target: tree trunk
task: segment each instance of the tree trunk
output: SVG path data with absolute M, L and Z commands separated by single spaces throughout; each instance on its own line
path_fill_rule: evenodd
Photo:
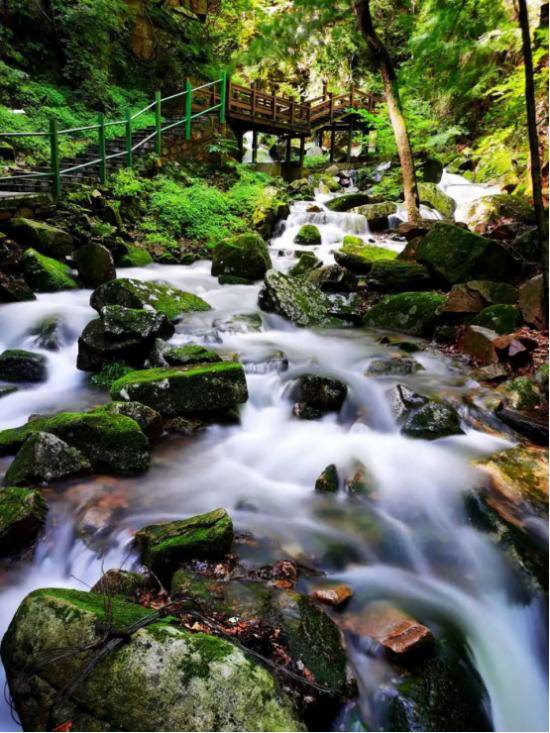
M 360 29 L 371 52 L 374 62 L 381 73 L 389 115 L 393 130 L 401 166 L 404 190 L 405 207 L 409 222 L 415 222 L 420 219 L 417 184 L 411 147 L 405 118 L 402 111 L 396 75 L 390 55 L 375 31 L 370 10 L 370 0 L 354 0 L 355 10 L 359 23 Z
M 528 12 L 526 0 L 518 0 L 518 16 L 522 34 L 522 46 L 525 74 L 525 94 L 530 154 L 532 189 L 533 198 L 543 270 L 546 295 L 548 288 L 548 234 L 542 192 L 542 186 L 541 165 L 536 117 L 536 108 L 534 74 Z

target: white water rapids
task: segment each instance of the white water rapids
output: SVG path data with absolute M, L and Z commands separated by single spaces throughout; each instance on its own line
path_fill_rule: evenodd
M 108 567 L 130 567 L 135 560 L 129 548 L 133 531 L 150 522 L 184 517 L 224 505 L 238 528 L 272 540 L 287 557 L 311 557 L 330 576 L 351 584 L 357 609 L 368 599 L 385 599 L 415 609 L 425 623 L 446 621 L 461 630 L 488 693 L 491 717 L 496 731 L 542 731 L 548 728 L 545 660 L 540 648 L 545 635 L 542 608 L 536 599 L 526 606 L 515 599 L 512 577 L 505 558 L 484 536 L 467 523 L 462 497 L 478 480 L 471 460 L 511 445 L 504 439 L 463 426 L 466 434 L 430 442 L 401 436 L 390 411 L 386 391 L 399 381 L 423 393 L 438 393 L 456 401 L 473 386 L 458 364 L 429 349 L 414 354 L 425 370 L 406 377 L 365 378 L 364 371 L 370 359 L 392 355 L 399 350 L 379 343 L 379 334 L 358 329 L 323 330 L 300 329 L 278 316 L 262 313 L 262 331 L 239 333 L 216 330 L 212 322 L 235 314 L 256 313 L 259 286 L 220 286 L 210 274 L 210 262 L 199 262 L 191 266 L 160 266 L 119 270 L 119 276 L 165 281 L 204 297 L 214 310 L 185 317 L 177 327 L 174 343 L 202 342 L 227 355 L 238 353 L 246 364 L 250 400 L 241 408 L 241 425 L 215 426 L 194 438 L 171 438 L 154 449 L 151 471 L 138 478 L 98 477 L 70 482 L 64 490 L 46 489 L 50 510 L 47 527 L 31 563 L 0 575 L 0 633 L 5 630 L 22 598 L 34 588 L 51 586 L 90 587 Z M 96 314 L 88 305 L 89 290 L 40 295 L 37 301 L 0 306 L 0 350 L 9 347 L 36 348 L 29 332 L 45 315 L 58 314 L 65 324 L 65 344 L 58 352 L 42 351 L 48 357 L 49 377 L 45 384 L 25 388 L 0 400 L 0 428 L 21 424 L 31 413 L 81 409 L 108 400 L 106 395 L 89 387 L 86 375 L 76 370 L 76 340 L 85 323 Z M 346 232 L 370 238 L 364 217 L 328 212 L 318 199 L 319 212 L 307 212 L 312 203 L 296 202 L 281 232 L 270 242 L 274 267 L 285 270 L 295 261 L 293 239 L 302 222 L 315 222 L 322 232 L 322 245 L 310 248 L 327 264 Z M 311 371 L 346 381 L 350 390 L 340 416 L 330 415 L 315 422 L 293 418 L 289 388 L 296 376 Z M 315 479 L 332 462 L 345 477 L 360 461 L 374 477 L 377 497 L 372 501 L 351 500 L 344 492 L 328 497 L 314 493 Z M 83 510 L 100 505 L 105 496 L 120 498 L 104 536 L 85 542 L 79 536 Z M 385 667 L 375 675 L 365 656 L 354 668 L 361 673 L 362 710 L 371 710 L 380 673 L 385 680 L 391 674 Z M 17 730 L 5 703 L 0 710 L 0 730 Z M 372 523 L 385 531 L 392 542 L 378 543 L 372 539 Z M 287 372 L 273 368 L 281 351 L 290 363 Z M 384 244 L 397 249 L 403 245 L 389 239 Z M 0 474 L 10 462 L 0 458 Z

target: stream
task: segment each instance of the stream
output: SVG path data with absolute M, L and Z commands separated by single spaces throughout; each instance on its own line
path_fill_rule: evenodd
M 145 524 L 202 513 L 223 505 L 230 513 L 238 531 L 249 531 L 262 540 L 266 561 L 282 558 L 312 558 L 328 577 L 350 584 L 354 593 L 350 608 L 356 611 L 373 598 L 394 602 L 436 629 L 447 624 L 462 631 L 473 663 L 487 691 L 487 708 L 496 731 L 539 731 L 548 729 L 544 606 L 540 600 L 520 601 L 505 556 L 467 521 L 462 497 L 479 479 L 470 462 L 512 445 L 506 437 L 478 431 L 464 423 L 464 434 L 434 441 L 413 440 L 401 435 L 392 414 L 387 393 L 398 382 L 424 394 L 440 394 L 466 409 L 461 400 L 475 386 L 463 364 L 427 347 L 413 355 L 424 369 L 408 376 L 367 378 L 363 375 L 370 360 L 399 353 L 399 348 L 379 343 L 380 334 L 360 329 L 300 329 L 276 315 L 259 312 L 257 302 L 260 285 L 220 285 L 210 274 L 210 262 L 201 261 L 189 266 L 154 265 L 119 270 L 117 275 L 145 280 L 159 279 L 203 297 L 214 310 L 187 315 L 178 325 L 172 343 L 202 342 L 227 356 L 238 353 L 245 366 L 250 397 L 241 410 L 240 425 L 215 425 L 194 437 L 172 436 L 155 447 L 150 472 L 135 478 L 99 476 L 69 481 L 44 489 L 50 512 L 32 563 L 19 565 L 0 575 L 0 633 L 4 632 L 23 597 L 33 589 L 46 586 L 89 588 L 107 568 L 130 567 L 137 562 L 131 548 L 132 533 Z M 90 290 L 38 295 L 37 300 L 0 306 L 0 348 L 31 348 L 48 356 L 49 381 L 21 390 L 0 400 L 0 429 L 21 424 L 33 413 L 83 409 L 108 400 L 107 395 L 89 386 L 87 375 L 76 370 L 77 339 L 85 324 L 96 315 L 89 305 Z M 296 202 L 270 243 L 273 267 L 285 271 L 295 262 L 293 240 L 301 223 L 313 222 L 322 230 L 322 244 L 311 248 L 324 263 L 333 263 L 332 253 L 348 232 L 369 239 L 368 223 L 362 215 L 331 213 L 322 206 L 328 197 L 317 195 L 318 213 L 306 211 L 312 203 Z M 340 414 L 313 421 L 299 420 L 292 416 L 291 384 L 299 375 L 312 372 L 346 381 L 349 393 Z M 392 671 L 388 664 L 350 647 L 350 660 L 359 679 L 360 707 L 368 729 L 376 729 L 378 690 L 391 685 Z M 376 482 L 376 500 L 351 499 L 345 492 L 325 496 L 314 492 L 315 479 L 332 462 L 345 477 L 362 462 Z M 59 315 L 63 322 L 63 345 L 57 352 L 37 349 L 31 330 L 47 315 Z M 248 330 L 230 320 L 233 315 L 260 313 L 261 330 Z M 4 700 L 0 704 L 0 730 L 19 730 Z M 382 244 L 397 250 L 404 244 L 389 238 Z M 12 459 L 0 457 L 0 475 Z

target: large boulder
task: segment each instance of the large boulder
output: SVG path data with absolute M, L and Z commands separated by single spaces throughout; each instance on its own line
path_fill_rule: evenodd
M 444 302 L 444 296 L 434 292 L 406 292 L 393 295 L 389 295 L 385 297 L 368 311 L 363 320 L 363 325 L 374 328 L 392 330 L 418 336 L 430 337 L 433 333 L 439 319 L 439 309 Z
M 21 487 L 8 487 L 0 489 L 0 556 L 12 554 L 24 548 L 34 540 L 45 521 L 47 510 L 46 504 L 40 492 Z
M 519 307 L 523 318 L 525 322 L 538 328 L 544 328 L 546 319 L 546 315 L 544 305 L 544 279 L 542 273 L 528 280 L 521 285 L 519 289 Z
M 104 323 L 100 317 L 89 322 L 85 327 L 78 341 L 77 368 L 84 371 L 99 372 L 105 365 L 113 363 L 125 364 L 137 368 L 143 365 L 155 342 L 155 335 L 144 338 L 134 335 L 123 335 L 116 337 L 106 333 Z
M 288 276 L 271 269 L 266 275 L 264 286 L 260 292 L 258 302 L 261 309 L 268 312 L 274 312 L 287 318 L 300 326 L 308 327 L 309 326 L 320 325 L 325 322 L 331 305 L 328 297 L 312 284 L 302 280 Z
M 136 421 L 128 417 L 98 410 L 85 413 L 62 413 L 49 417 L 38 417 L 19 427 L 0 431 L 0 455 L 15 453 L 30 435 L 39 432 L 52 433 L 82 453 L 91 464 L 94 470 L 117 474 L 129 474 L 145 471 L 149 464 L 149 449 L 147 439 Z
M 490 329 L 494 331 L 498 334 L 507 334 L 512 332 L 517 326 L 520 319 L 518 310 L 514 305 L 500 304 L 496 304 L 487 307 L 480 311 L 471 322 L 475 325 Z
M 339 411 L 342 406 L 347 395 L 348 388 L 346 384 L 338 380 L 311 374 L 300 376 L 292 393 L 293 398 L 309 407 L 320 411 L 321 413 L 335 411 Z
M 294 242 L 305 246 L 321 244 L 322 238 L 318 227 L 312 224 L 303 224 L 295 237 Z
M 446 219 L 453 219 L 456 206 L 455 201 L 441 190 L 434 182 L 418 182 L 418 190 L 419 198 L 421 203 L 427 205 L 436 210 Z
M 44 355 L 20 349 L 9 349 L 0 354 L 0 380 L 11 382 L 43 382 L 47 380 L 47 360 Z
M 91 294 L 90 305 L 99 312 L 105 305 L 119 305 L 129 308 L 151 308 L 160 313 L 164 314 L 170 320 L 175 320 L 184 313 L 188 312 L 209 310 L 210 306 L 199 297 L 162 283 L 123 278 L 114 280 L 101 285 Z
M 460 425 L 460 418 L 456 410 L 451 406 L 440 402 L 430 401 L 419 408 L 411 411 L 406 417 L 402 429 L 402 433 L 410 437 L 431 440 L 464 433 Z
M 338 196 L 330 200 L 325 204 L 328 209 L 335 212 L 346 212 L 359 206 L 366 205 L 371 202 L 371 197 L 365 193 L 357 192 Z
M 349 293 L 356 290 L 357 284 L 355 277 L 351 274 L 349 270 L 337 264 L 335 264 L 313 269 L 307 277 L 307 281 L 313 284 L 324 292 L 343 293 Z
M 372 231 L 379 231 L 387 229 L 389 225 L 389 216 L 397 212 L 397 204 L 394 202 L 384 202 L 380 203 L 374 203 L 361 206 L 354 208 L 352 212 L 363 215 L 367 219 L 369 226 Z
M 77 287 L 76 283 L 72 276 L 70 267 L 59 261 L 41 254 L 34 249 L 30 248 L 24 252 L 22 259 L 22 265 L 27 283 L 37 292 L 55 292 L 69 289 L 73 289 Z
M 507 283 L 498 283 L 490 281 L 468 281 L 470 282 L 453 285 L 446 299 L 441 311 L 459 314 L 478 313 L 489 305 L 500 304 L 507 304 L 512 305 L 518 302 L 518 289 Z
M 258 280 L 264 277 L 266 271 L 270 269 L 272 265 L 267 245 L 260 235 L 255 233 L 248 233 L 229 238 L 217 244 L 212 253 L 212 276 L 228 276 L 241 278 L 251 281 Z
M 368 282 L 370 287 L 376 290 L 387 293 L 396 293 L 405 291 L 426 290 L 430 288 L 433 284 L 427 268 L 422 265 L 396 260 L 379 260 L 372 263 L 368 276 Z
M 143 339 L 156 338 L 170 339 L 176 329 L 163 313 L 152 310 L 127 308 L 117 305 L 106 305 L 100 312 L 105 334 L 113 339 L 120 338 L 135 337 Z
M 73 237 L 65 231 L 44 222 L 20 217 L 11 220 L 9 225 L 10 233 L 25 246 L 29 246 L 34 248 L 43 254 L 56 258 L 63 258 L 72 253 L 73 249 Z
M 473 230 L 482 234 L 503 220 L 517 221 L 528 224 L 535 224 L 534 210 L 531 204 L 522 196 L 503 193 L 483 197 L 472 202 L 465 214 L 466 221 Z
M 173 417 L 195 412 L 214 412 L 226 410 L 246 401 L 248 397 L 245 375 L 241 365 L 233 361 L 177 367 L 157 368 L 130 372 L 114 382 L 111 389 L 112 398 L 116 400 L 137 401 L 152 407 L 166 417 Z
M 150 610 L 113 597 L 106 612 L 104 595 L 73 590 L 43 589 L 34 592 L 24 599 L 2 642 L 1 652 L 14 705 L 25 730 L 45 730 L 70 720 L 72 730 L 113 730 L 124 731 L 147 730 L 183 731 L 234 730 L 287 731 L 303 730 L 285 694 L 280 691 L 271 673 L 230 642 L 204 633 L 193 634 L 166 619 L 153 616 Z M 106 624 L 120 634 L 134 626 L 133 632 L 112 648 L 77 686 L 72 684 L 86 660 L 78 653 L 58 655 L 59 648 L 77 650 L 84 645 L 102 650 Z M 53 654 L 57 654 L 55 664 L 43 664 Z M 65 697 L 61 690 L 70 690 Z
M 76 251 L 75 260 L 80 279 L 86 287 L 94 288 L 100 285 L 116 278 L 116 272 L 113 257 L 110 251 L 104 245 L 94 242 L 92 242 L 81 247 Z
M 136 544 L 140 550 L 142 563 L 160 577 L 169 578 L 182 563 L 188 560 L 203 560 L 207 559 L 222 560 L 230 551 L 233 540 L 233 524 L 226 510 L 220 508 L 205 514 L 194 516 L 187 519 L 152 525 L 142 528 L 135 536 Z
M 425 265 L 445 283 L 451 285 L 477 279 L 480 280 L 505 281 L 514 270 L 514 262 L 510 254 L 497 242 L 477 235 L 461 227 L 445 223 L 439 223 L 421 241 L 417 250 L 417 260 Z
M 7 470 L 3 482 L 7 486 L 23 486 L 49 482 L 53 480 L 91 471 L 91 465 L 87 458 L 78 450 L 52 434 L 44 432 L 36 432 L 28 436 Z
M 23 278 L 0 271 L 0 303 L 7 303 L 34 300 L 36 297 L 32 290 L 27 284 Z
M 381 246 L 366 244 L 361 238 L 350 235 L 346 235 L 343 241 L 342 248 L 334 253 L 336 262 L 356 274 L 365 274 L 369 273 L 374 262 L 392 260 L 397 257 L 397 253 Z

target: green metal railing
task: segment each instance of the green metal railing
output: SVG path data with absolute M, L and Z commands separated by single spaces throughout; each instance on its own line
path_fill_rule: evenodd
M 149 141 L 154 140 L 155 154 L 160 155 L 162 151 L 162 134 L 183 124 L 185 140 L 191 140 L 192 122 L 208 114 L 219 111 L 219 121 L 225 123 L 227 98 L 227 74 L 223 71 L 219 79 L 193 88 L 188 79 L 183 91 L 162 98 L 161 92 L 156 92 L 154 101 L 142 109 L 132 114 L 128 112 L 123 120 L 106 121 L 103 114 L 99 114 L 97 123 L 68 129 L 58 129 L 57 119 L 50 119 L 49 132 L 0 132 L 0 138 L 49 137 L 50 157 L 49 171 L 7 176 L 0 176 L 0 189 L 3 182 L 10 182 L 28 179 L 50 179 L 53 198 L 59 198 L 62 191 L 62 176 L 91 167 L 97 167 L 99 180 L 104 183 L 107 177 L 107 164 L 109 160 L 125 156 L 125 167 L 132 168 L 134 163 L 134 153 Z M 97 132 L 97 158 L 64 168 L 60 151 L 60 137 L 90 131 Z M 133 141 L 135 121 L 150 110 L 154 110 L 154 131 L 135 143 Z M 163 126 L 163 104 L 179 98 L 184 98 L 184 117 Z M 125 143 L 123 151 L 107 154 L 106 138 L 106 128 L 121 126 Z M 193 113 L 193 96 L 210 87 L 213 92 L 212 97 L 215 104 Z

